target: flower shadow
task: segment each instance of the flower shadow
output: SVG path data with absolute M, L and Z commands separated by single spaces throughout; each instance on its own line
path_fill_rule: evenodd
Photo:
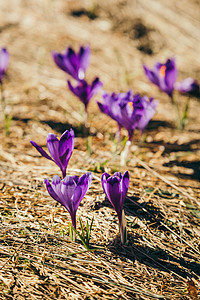
M 139 230 L 137 230 L 137 233 L 133 233 L 136 228 L 140 228 L 140 225 L 136 226 L 132 223 L 132 230 L 128 225 L 128 245 L 121 245 L 120 240 L 119 234 L 115 239 L 113 239 L 108 247 L 110 251 L 119 256 L 122 260 L 126 261 L 128 259 L 134 261 L 136 260 L 145 265 L 162 271 L 170 273 L 172 272 L 182 277 L 187 278 L 193 275 L 196 279 L 200 274 L 200 265 L 198 258 L 194 259 L 190 259 L 193 257 L 187 251 L 182 251 L 181 256 L 178 251 L 172 250 L 168 241 L 166 243 L 162 248 L 154 243 L 151 242 L 151 237 L 145 235 L 141 235 Z M 164 232 L 168 230 L 163 224 L 165 219 L 161 212 L 159 208 L 154 206 L 152 203 L 146 202 L 140 204 L 138 203 L 139 197 L 127 197 L 125 203 L 125 210 L 127 215 L 137 216 L 141 221 L 145 219 L 150 223 L 152 229 L 156 229 L 160 232 Z M 177 230 L 173 227 L 174 231 Z
M 91 128 L 85 127 L 81 124 L 78 126 L 74 126 L 73 124 L 67 123 L 58 122 L 51 120 L 40 120 L 41 125 L 42 124 L 46 124 L 50 127 L 57 132 L 62 134 L 64 131 L 69 130 L 72 128 L 73 128 L 76 137 L 96 136 L 96 132 L 91 132 L 90 129 Z M 11 119 L 15 121 L 20 121 L 26 124 L 30 121 L 32 121 L 32 119 L 30 118 L 20 118 L 15 116 Z
M 185 168 L 186 173 L 179 171 L 176 173 L 172 173 L 177 176 L 177 174 L 179 178 L 187 179 L 200 180 L 200 160 L 190 161 L 182 161 L 174 160 L 167 163 L 164 163 L 163 166 L 171 167 L 176 166 L 181 167 L 181 169 Z M 187 171 L 191 171 L 192 173 L 190 174 L 189 175 Z
M 192 276 L 197 279 L 200 274 L 200 263 L 197 261 L 187 260 L 187 254 L 186 257 L 180 256 L 176 253 L 172 254 L 171 249 L 163 249 L 156 245 L 156 246 L 152 245 L 152 246 L 147 245 L 143 246 L 145 240 L 143 236 L 139 235 L 136 236 L 130 233 L 128 235 L 128 245 L 121 245 L 119 236 L 114 240 L 111 243 L 108 247 L 111 252 L 115 255 L 119 257 L 123 261 L 127 261 L 127 259 L 133 261 L 133 262 L 137 260 L 139 262 L 143 265 L 171 274 L 171 271 L 178 276 L 185 278 L 191 277 Z
M 162 213 L 159 208 L 155 206 L 150 202 L 148 202 L 138 203 L 139 197 L 135 197 L 134 196 L 130 197 L 126 197 L 124 207 L 127 215 L 137 216 L 140 220 L 144 219 L 148 221 L 151 225 L 152 228 L 156 228 L 159 227 L 159 228 L 163 227 L 161 224 L 162 221 L 163 223 L 165 219 Z M 162 228 L 162 230 L 167 230 L 164 228 Z

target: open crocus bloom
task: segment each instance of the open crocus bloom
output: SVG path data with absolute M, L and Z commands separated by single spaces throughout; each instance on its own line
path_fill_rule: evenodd
M 46 183 L 47 190 L 50 196 L 64 206 L 70 214 L 72 222 L 73 227 L 76 229 L 76 213 L 79 205 L 81 201 L 85 195 L 91 184 L 92 180 L 92 176 L 91 172 L 87 172 L 87 173 L 83 175 L 79 178 L 78 176 L 67 176 L 61 181 L 60 177 L 56 175 L 52 178 L 52 183 L 50 183 L 48 179 L 44 180 L 45 185 Z
M 160 88 L 163 92 L 167 93 L 171 98 L 174 90 L 174 85 L 178 74 L 175 62 L 175 61 L 174 57 L 173 59 L 168 59 L 165 64 L 159 63 L 159 62 L 155 64 L 153 69 L 152 70 L 148 68 L 144 65 L 143 67 L 146 75 L 149 80 Z
M 10 55 L 9 54 L 6 48 L 2 48 L 0 54 L 0 83 L 2 83 L 3 76 L 4 76 L 8 66 L 9 60 Z
M 85 47 L 81 46 L 78 53 L 76 54 L 73 49 L 69 47 L 67 48 L 65 53 L 63 54 L 53 51 L 52 54 L 54 61 L 58 67 L 70 75 L 75 79 L 78 80 L 82 80 L 85 78 L 85 74 L 86 70 L 89 65 L 90 61 L 90 48 L 89 46 Z
M 175 85 L 175 89 L 182 93 L 198 93 L 200 89 L 200 87 L 197 81 L 196 81 L 192 78 L 188 77 L 190 78 L 185 78 L 184 80 L 180 82 L 176 82 Z
M 103 85 L 99 78 L 95 78 L 91 85 L 90 85 L 84 80 L 79 81 L 76 87 L 73 87 L 69 80 L 68 83 L 69 88 L 72 92 L 74 94 L 82 101 L 85 106 L 85 110 L 87 110 L 87 107 L 91 98 L 98 93 L 99 90 Z
M 70 131 L 67 130 L 64 132 L 59 140 L 55 134 L 49 133 L 47 137 L 47 147 L 51 156 L 51 157 L 47 154 L 45 150 L 33 141 L 30 141 L 31 143 L 43 157 L 55 162 L 58 165 L 62 172 L 63 178 L 66 176 L 66 171 L 68 163 L 74 149 L 74 132 L 71 128 Z
M 124 174 L 124 176 L 121 172 L 117 172 L 112 176 L 111 177 L 108 173 L 104 173 L 101 178 L 102 186 L 106 195 L 106 196 L 111 203 L 114 208 L 116 212 L 118 217 L 122 243 L 126 243 L 126 228 L 124 215 L 123 208 L 126 195 L 128 190 L 129 184 L 129 174 L 127 170 Z
M 117 122 L 119 127 L 120 127 L 124 126 L 121 123 L 121 110 L 120 103 L 127 103 L 131 101 L 133 97 L 133 94 L 131 90 L 130 90 L 126 93 L 121 93 L 117 94 L 115 93 L 109 94 L 106 92 L 104 92 L 102 97 L 103 101 L 103 103 L 97 102 L 97 103 L 99 107 L 102 112 L 108 115 L 114 120 Z
M 133 100 L 127 103 L 122 103 L 120 104 L 121 108 L 121 122 L 122 126 L 126 128 L 128 132 L 129 136 L 129 140 L 131 140 L 133 135 L 133 133 L 136 128 L 143 132 L 144 130 L 155 113 L 156 108 L 158 102 L 152 98 L 149 100 L 147 96 L 142 97 L 141 98 L 139 94 L 136 94 L 133 99 Z
M 103 103 L 97 102 L 99 107 L 102 112 L 108 115 L 118 123 L 119 128 L 123 127 L 127 129 L 130 141 L 132 139 L 133 133 L 136 128 L 143 132 L 145 128 L 155 113 L 157 102 L 152 98 L 149 100 L 147 96 L 142 97 L 137 93 L 134 97 L 132 91 L 128 91 L 127 93 L 123 93 L 119 94 L 112 93 L 111 95 L 104 93 L 103 98 Z

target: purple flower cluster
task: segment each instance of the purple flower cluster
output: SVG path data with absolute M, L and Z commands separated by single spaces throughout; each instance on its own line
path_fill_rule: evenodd
M 79 205 L 89 188 L 92 182 L 92 176 L 91 172 L 88 172 L 79 178 L 78 176 L 66 176 L 66 169 L 74 148 L 74 133 L 72 129 L 70 131 L 66 130 L 59 140 L 55 134 L 48 134 L 47 139 L 47 147 L 51 156 L 49 156 L 45 150 L 36 143 L 30 140 L 31 143 L 42 156 L 56 163 L 62 171 L 63 180 L 58 176 L 53 176 L 51 183 L 50 183 L 48 178 L 44 180 L 48 192 L 51 197 L 65 207 L 70 214 L 73 227 L 76 229 L 76 213 Z M 123 176 L 121 172 L 116 172 L 113 177 L 106 173 L 102 174 L 102 186 L 107 197 L 116 211 L 118 217 L 122 243 L 125 243 L 127 239 L 126 224 L 123 208 L 125 199 L 129 185 L 129 174 L 127 170 Z
M 94 80 L 90 86 L 85 79 L 85 74 L 88 67 L 90 63 L 90 56 L 91 52 L 89 46 L 85 47 L 81 46 L 77 55 L 71 47 L 67 48 L 65 53 L 61 54 L 56 52 L 52 52 L 52 54 L 54 61 L 58 67 L 68 74 L 78 82 L 75 88 L 68 79 L 68 86 L 72 93 L 78 97 L 83 103 L 85 107 L 85 111 L 87 111 L 88 104 L 93 96 L 97 94 L 100 89 L 103 85 L 97 76 Z
M 63 205 L 67 209 L 70 214 L 72 222 L 72 224 L 76 229 L 76 212 L 81 201 L 85 195 L 91 184 L 92 180 L 92 176 L 90 172 L 80 177 L 76 176 L 66 176 L 66 171 L 68 163 L 74 149 L 74 131 L 71 129 L 70 131 L 66 130 L 62 135 L 59 140 L 55 134 L 49 133 L 47 137 L 47 147 L 51 156 L 49 156 L 45 150 L 32 140 L 30 142 L 42 156 L 56 163 L 61 170 L 63 178 L 63 182 L 59 176 L 54 176 L 51 185 L 48 179 L 44 181 L 46 185 L 48 191 L 51 197 Z
M 149 80 L 154 84 L 158 86 L 162 91 L 166 93 L 172 98 L 173 96 L 174 88 L 182 93 L 194 93 L 199 91 L 199 85 L 195 80 L 191 78 L 187 78 L 185 79 L 181 82 L 180 83 L 176 82 L 177 76 L 178 76 L 178 72 L 175 61 L 175 58 L 167 59 L 166 63 L 161 63 L 157 62 L 154 66 L 153 69 L 149 69 L 148 67 L 144 65 L 143 67 L 146 75 Z
M 141 97 L 139 94 L 133 95 L 132 91 L 128 91 L 127 93 L 122 93 L 118 94 L 112 93 L 110 96 L 106 91 L 103 95 L 103 103 L 97 102 L 99 107 L 102 112 L 110 116 L 114 120 L 118 123 L 119 128 L 123 127 L 127 129 L 130 142 L 133 135 L 134 130 L 139 129 L 142 133 L 155 113 L 157 102 L 153 98 L 147 99 L 149 98 L 145 96 Z

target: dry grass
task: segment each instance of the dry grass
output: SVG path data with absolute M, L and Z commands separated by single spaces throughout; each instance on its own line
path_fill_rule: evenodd
M 31 4 L 27 1 L 1 0 L 0 15 L 2 22 L 0 29 L 2 45 L 6 45 L 12 56 L 5 85 L 8 112 L 13 116 L 9 137 L 4 135 L 2 119 L 0 125 L 1 129 L 0 162 L 0 215 L 1 219 L 0 238 L 0 299 L 7 299 L 152 299 L 198 299 L 198 292 L 200 285 L 200 232 L 199 145 L 199 99 L 191 98 L 190 121 L 183 132 L 176 131 L 173 124 L 175 117 L 167 97 L 151 86 L 143 76 L 142 63 L 147 62 L 152 65 L 155 59 L 163 59 L 176 53 L 181 77 L 188 76 L 198 77 L 200 70 L 199 56 L 197 52 L 198 38 L 197 2 L 185 0 L 180 15 L 180 20 L 190 20 L 190 27 L 197 26 L 189 37 L 188 27 L 179 21 L 178 26 L 171 22 L 170 12 L 178 18 L 180 7 L 178 2 L 174 8 L 172 0 L 167 3 L 160 1 L 170 17 L 162 20 L 156 1 L 151 0 L 152 6 L 146 7 L 146 1 L 135 1 L 135 13 L 131 14 L 132 6 L 127 1 L 117 1 L 115 7 L 112 0 L 92 5 L 90 1 L 35 1 Z M 66 90 L 65 75 L 54 66 L 50 53 L 53 49 L 61 51 L 69 44 L 77 49 L 79 45 L 90 43 L 92 50 L 92 60 L 88 75 L 89 81 L 96 75 L 103 80 L 105 89 L 112 91 L 124 91 L 130 88 L 137 92 L 153 95 L 160 100 L 157 114 L 145 133 L 145 140 L 136 132 L 131 150 L 130 158 L 125 168 L 120 167 L 120 152 L 123 147 L 123 142 L 117 147 L 113 140 L 116 129 L 115 123 L 98 111 L 94 100 L 89 106 L 88 137 L 83 137 L 80 125 L 83 118 L 81 104 Z M 59 173 L 58 168 L 38 155 L 28 141 L 33 140 L 44 146 L 49 131 L 59 134 L 70 127 L 75 129 L 75 149 L 69 163 L 68 175 L 80 175 L 91 169 L 94 176 L 92 186 L 81 203 L 77 213 L 84 223 L 94 217 L 94 222 L 91 239 L 91 251 L 86 251 L 78 238 L 74 243 L 69 239 L 68 232 L 69 215 L 65 209 L 49 197 L 43 185 L 43 179 Z M 124 172 L 127 168 L 130 173 L 130 186 L 125 204 L 125 211 L 128 223 L 128 245 L 124 246 L 120 244 L 116 214 L 105 197 L 100 182 L 101 174 L 105 171 L 112 173 L 116 170 Z M 151 29 L 147 37 L 148 43 L 141 37 L 134 40 L 128 33 L 136 34 L 140 23 Z M 83 10 L 98 14 L 92 21 L 85 12 L 82 17 L 76 18 L 70 15 L 72 11 Z M 138 49 L 143 46 L 151 48 L 154 56 L 149 56 Z M 184 31 L 180 44 L 175 43 L 178 35 Z M 177 95 L 180 106 L 187 98 Z M 151 22 L 152 8 L 156 11 L 156 17 Z M 137 25 L 130 31 L 131 22 Z M 168 20 L 170 30 L 166 29 Z

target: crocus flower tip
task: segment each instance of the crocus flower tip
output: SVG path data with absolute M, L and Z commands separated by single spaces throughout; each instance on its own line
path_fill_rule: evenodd
M 49 151 L 50 155 L 41 147 L 36 143 L 34 141 L 30 141 L 31 143 L 42 156 L 48 159 L 53 161 L 58 165 L 62 172 L 63 177 L 67 176 L 66 175 L 66 171 L 68 163 L 73 151 L 74 147 L 74 132 L 71 128 L 70 131 L 66 130 L 62 135 L 60 139 L 58 139 L 56 135 L 52 133 L 49 133 L 47 137 L 47 147 Z
M 125 228 L 124 227 L 125 222 L 123 218 L 123 207 L 126 195 L 128 190 L 129 184 L 129 174 L 127 170 L 124 174 L 124 176 L 121 172 L 117 172 L 112 176 L 111 177 L 108 173 L 104 172 L 101 179 L 102 185 L 102 186 L 107 197 L 111 203 L 117 213 L 119 224 L 121 236 L 122 243 L 124 243 L 124 239 L 122 238 L 124 235 Z
M 59 53 L 55 51 L 52 51 L 52 56 L 57 66 L 65 72 L 72 76 L 75 79 L 79 81 L 84 79 L 86 70 L 88 68 L 90 61 L 90 47 L 88 46 L 85 47 L 81 46 L 78 53 L 75 53 L 73 49 L 70 47 L 67 48 L 65 53 L 63 54 Z
M 54 176 L 51 183 L 47 180 L 49 179 L 44 180 L 45 185 L 46 183 L 47 190 L 51 197 L 57 201 L 61 204 L 67 209 L 70 214 L 72 222 L 73 227 L 76 228 L 76 213 L 79 205 L 81 201 L 85 195 L 90 186 L 91 182 L 91 173 L 86 173 L 79 178 L 78 176 L 66 176 L 62 181 L 58 175 Z

